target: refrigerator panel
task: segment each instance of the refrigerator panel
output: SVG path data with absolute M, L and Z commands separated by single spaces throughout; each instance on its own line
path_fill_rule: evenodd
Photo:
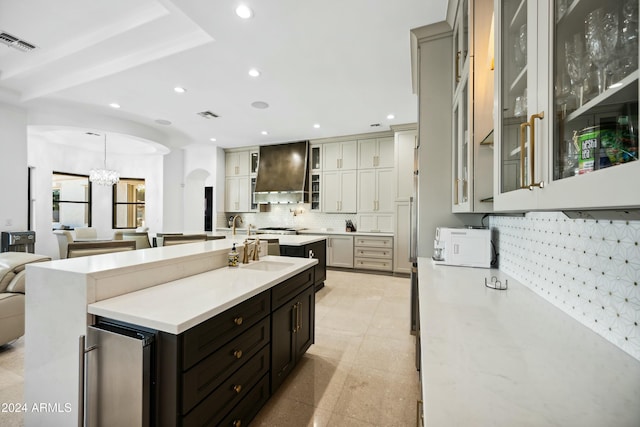
M 96 346 L 95 350 L 87 353 L 87 382 L 86 386 L 87 426 L 150 426 L 151 364 L 152 334 L 128 329 L 108 328 L 112 330 L 103 329 L 104 325 L 88 327 L 87 342 L 89 346 Z

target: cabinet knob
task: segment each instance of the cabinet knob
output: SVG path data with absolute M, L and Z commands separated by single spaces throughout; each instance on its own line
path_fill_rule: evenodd
M 241 316 L 234 318 L 234 320 L 233 320 L 235 324 L 239 326 L 242 325 L 243 321 L 243 317 Z
M 242 425 L 241 420 L 234 420 L 232 424 L 233 426 L 234 427 L 241 427 Z
M 242 387 L 239 383 L 238 385 L 234 385 L 233 388 L 234 391 L 239 394 L 241 392 L 242 388 Z
M 234 354 L 232 355 L 238 359 L 240 359 L 241 358 L 243 354 L 242 350 L 236 350 L 232 353 Z

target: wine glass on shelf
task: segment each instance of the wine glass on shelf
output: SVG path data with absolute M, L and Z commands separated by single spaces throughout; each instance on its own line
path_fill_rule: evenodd
M 617 40 L 618 24 L 617 15 L 610 13 L 606 13 L 600 8 L 593 11 L 588 14 L 585 22 L 585 37 L 587 46 L 587 50 L 589 57 L 597 68 L 598 88 L 598 93 L 602 93 L 606 88 L 606 77 L 605 70 L 608 60 L 612 58 Z
M 573 95 L 576 97 L 577 107 L 581 107 L 583 103 L 584 89 L 584 81 L 587 71 L 587 60 L 585 52 L 582 33 L 575 33 L 572 39 L 565 41 L 565 52 L 567 71 L 571 81 Z
M 638 4 L 637 0 L 625 0 L 622 9 L 622 21 L 621 30 L 619 36 L 620 47 L 623 57 L 621 58 L 620 71 L 622 77 L 625 77 L 638 68 Z

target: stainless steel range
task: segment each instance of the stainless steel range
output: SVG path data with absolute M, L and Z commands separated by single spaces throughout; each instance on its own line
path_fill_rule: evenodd
M 265 228 L 260 228 L 256 230 L 256 234 L 270 234 L 289 235 L 293 235 L 297 234 L 297 232 L 295 228 L 285 227 L 267 227 Z

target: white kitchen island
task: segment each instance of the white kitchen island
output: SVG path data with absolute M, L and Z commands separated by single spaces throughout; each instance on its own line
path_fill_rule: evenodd
M 234 241 L 242 251 L 243 236 L 236 239 L 226 239 L 47 262 L 27 266 L 25 357 L 25 426 L 78 426 L 79 354 L 79 337 L 87 333 L 87 327 L 94 322 L 94 314 L 106 314 L 115 319 L 128 320 L 141 325 L 152 325 L 160 330 L 178 332 L 222 311 L 227 307 L 251 296 L 317 263 L 317 260 L 285 258 L 287 266 L 276 271 L 266 271 L 241 267 L 230 271 L 227 267 L 227 254 Z M 144 294 L 145 306 L 135 299 Z M 196 275 L 207 279 L 195 280 Z M 178 289 L 175 280 L 183 286 Z
M 434 265 L 431 259 L 419 258 L 419 287 L 422 390 L 424 425 L 428 427 L 473 426 L 595 426 L 636 427 L 640 425 L 640 362 L 560 310 L 509 276 L 497 270 Z M 484 287 L 484 279 L 492 276 L 508 283 L 508 290 L 495 290 Z

